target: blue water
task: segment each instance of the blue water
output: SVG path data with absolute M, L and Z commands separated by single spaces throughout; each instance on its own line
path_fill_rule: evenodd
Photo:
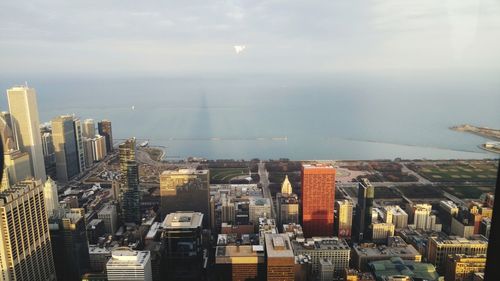
M 194 156 L 214 159 L 225 158 L 242 159 L 259 158 L 264 159 L 285 157 L 292 159 L 392 159 L 398 157 L 409 159 L 494 158 L 498 155 L 484 152 L 476 146 L 486 140 L 481 137 L 449 130 L 448 127 L 463 123 L 500 128 L 500 80 L 494 75 L 467 74 L 385 75 L 332 74 L 328 76 L 280 75 L 196 75 L 177 77 L 125 77 L 121 78 L 71 77 L 22 77 L 0 78 L 0 86 L 4 89 L 28 79 L 31 86 L 37 89 L 41 121 L 47 121 L 56 115 L 74 113 L 82 118 L 109 119 L 113 122 L 114 139 L 121 139 L 134 136 L 140 139 L 150 139 L 150 144 L 166 146 L 169 157 L 183 157 Z M 7 110 L 5 95 L 2 95 L 0 109 Z

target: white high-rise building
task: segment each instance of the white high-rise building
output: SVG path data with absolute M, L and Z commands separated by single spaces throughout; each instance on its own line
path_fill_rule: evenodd
M 112 251 L 110 259 L 106 265 L 107 276 L 109 281 L 119 281 L 123 280 L 132 281 L 152 281 L 152 277 L 151 256 L 149 251 L 135 251 L 125 247 L 122 247 Z
M 54 210 L 59 209 L 59 205 L 58 196 L 57 186 L 56 182 L 49 177 L 48 178 L 44 185 L 43 194 L 44 192 L 45 205 L 47 213 L 47 217 L 49 217 L 53 214 Z
M 400 206 L 394 205 L 390 205 L 392 206 L 385 206 L 382 210 L 384 217 L 386 223 L 390 223 L 394 224 L 395 228 L 399 229 L 407 227 L 408 223 L 408 215 Z
M 94 138 L 96 134 L 95 123 L 93 119 L 85 119 L 82 124 L 82 131 L 83 137 L 88 138 Z
M 46 175 L 41 140 L 39 115 L 35 90 L 26 86 L 16 86 L 7 90 L 7 95 L 13 130 L 17 141 L 18 147 L 22 152 L 26 152 L 29 154 L 31 163 L 31 172 L 35 179 L 39 179 L 44 183 L 46 179 Z

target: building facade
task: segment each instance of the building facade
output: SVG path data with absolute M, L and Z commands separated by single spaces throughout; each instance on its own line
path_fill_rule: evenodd
M 111 121 L 107 120 L 103 120 L 99 122 L 98 123 L 98 133 L 105 138 L 106 147 L 106 151 L 110 152 L 113 151 L 113 143 L 112 128 Z
M 110 258 L 106 265 L 107 277 L 108 281 L 120 281 L 124 280 L 131 281 L 153 281 L 152 277 L 151 256 L 149 251 L 135 251 L 125 247 L 119 248 L 112 251 Z
M 56 170 L 57 180 L 60 182 L 67 182 L 79 173 L 79 161 L 73 121 L 73 117 L 69 115 L 63 115 L 52 119 L 52 134 L 56 159 Z
M 311 164 L 304 164 L 301 169 L 302 179 L 302 211 L 303 229 L 305 237 L 322 236 L 333 236 L 334 213 L 335 191 L 335 169 L 331 165 Z
M 265 246 L 267 258 L 267 281 L 291 281 L 295 280 L 295 258 L 289 237 L 285 234 L 265 234 Z
M 16 280 L 56 280 L 56 276 L 51 248 L 51 244 L 43 194 L 43 186 L 41 180 L 35 181 L 23 181 L 0 193 L 0 242 L 0 252 L 1 280 L 11 281 Z

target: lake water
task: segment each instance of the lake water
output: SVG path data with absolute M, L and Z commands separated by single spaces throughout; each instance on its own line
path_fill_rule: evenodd
M 122 139 L 134 136 L 140 139 L 149 139 L 151 144 L 166 146 L 168 157 L 183 157 L 194 156 L 215 159 L 225 158 L 242 159 L 258 158 L 323 159 L 393 159 L 397 157 L 408 159 L 494 158 L 498 155 L 484 152 L 476 146 L 486 140 L 478 136 L 452 131 L 448 127 L 463 123 L 500 128 L 500 84 L 498 76 L 464 75 L 348 75 L 347 74 L 316 77 L 273 75 L 202 75 L 178 77 L 131 78 L 29 77 L 30 85 L 37 90 L 41 121 L 47 121 L 56 115 L 73 113 L 83 118 L 108 119 L 112 120 L 114 139 Z M 27 77 L 14 77 L 0 80 L 0 85 L 3 89 L 24 81 Z M 4 93 L 1 100 L 1 110 L 7 110 Z

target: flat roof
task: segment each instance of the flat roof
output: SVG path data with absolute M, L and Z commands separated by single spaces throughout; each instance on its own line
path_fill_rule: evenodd
M 171 229 L 182 228 L 196 228 L 201 227 L 202 222 L 203 218 L 203 214 L 199 212 L 190 212 L 178 211 L 180 212 L 171 213 L 166 216 L 162 224 L 163 228 Z
M 294 254 L 292 249 L 290 240 L 287 234 L 265 234 L 265 241 L 267 256 L 271 258 L 282 257 L 289 257 L 294 258 Z
M 292 241 L 293 247 L 296 251 L 299 250 L 319 250 L 317 251 L 326 250 L 346 250 L 350 251 L 351 249 L 345 239 L 340 239 L 336 237 L 314 237 L 302 242 L 298 241 Z

